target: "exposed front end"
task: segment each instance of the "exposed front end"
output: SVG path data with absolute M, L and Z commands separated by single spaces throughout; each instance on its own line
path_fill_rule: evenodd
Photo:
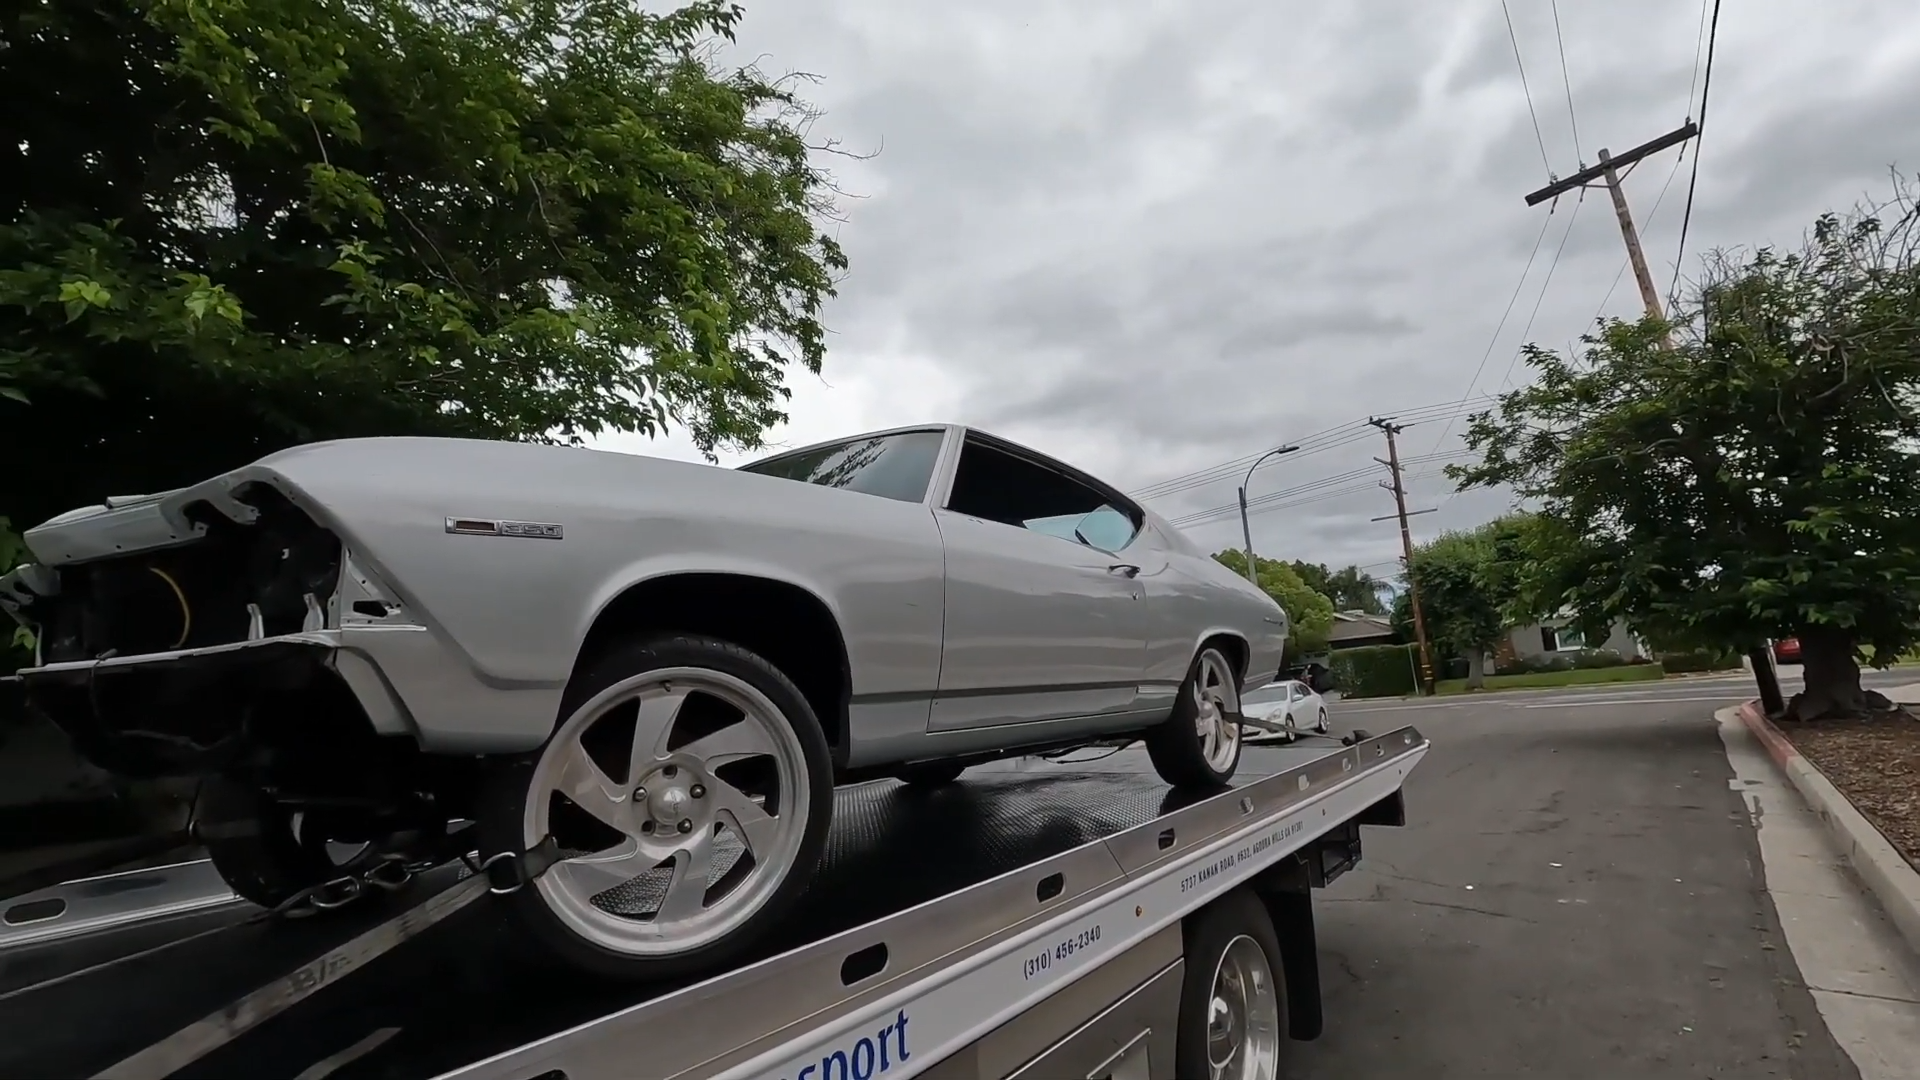
M 272 906 L 337 873 L 327 844 L 358 841 L 384 859 L 409 860 L 469 799 L 470 776 L 455 763 L 425 754 L 406 733 L 405 712 L 373 661 L 349 637 L 425 638 L 425 634 L 356 567 L 340 538 L 270 482 L 240 479 L 64 516 L 26 534 L 29 548 L 41 561 L 0 577 L 0 605 L 36 635 L 36 662 L 19 673 L 28 705 L 63 730 L 86 760 L 125 777 L 203 777 L 195 824 L 222 873 L 244 897 Z
M 354 796 L 356 786 L 381 786 L 397 759 L 418 752 L 409 740 L 381 739 L 354 676 L 359 669 L 341 649 L 342 623 L 378 624 L 394 613 L 361 585 L 340 539 L 271 484 L 244 481 L 200 499 L 190 492 L 63 516 L 27 534 L 28 547 L 42 560 L 0 578 L 0 605 L 36 635 L 36 664 L 19 672 L 28 704 L 67 733 L 85 758 L 110 771 L 132 777 L 232 774 L 264 787 L 334 799 Z

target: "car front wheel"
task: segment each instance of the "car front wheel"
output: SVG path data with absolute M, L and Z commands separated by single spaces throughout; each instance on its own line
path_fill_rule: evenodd
M 703 972 L 734 958 L 780 919 L 796 898 L 824 847 L 833 804 L 830 757 L 821 724 L 790 678 L 755 653 L 716 639 L 682 635 L 628 640 L 605 650 L 578 673 L 563 702 L 562 720 L 545 747 L 497 773 L 481 822 L 488 853 L 531 851 L 551 837 L 560 855 L 540 876 L 504 897 L 535 937 L 563 962 L 617 978 L 650 978 Z
M 1231 780 L 1239 760 L 1242 746 L 1238 684 L 1234 667 L 1219 649 L 1207 646 L 1195 657 L 1169 718 L 1148 734 L 1145 740 L 1149 755 L 1162 781 L 1178 786 L 1220 786 Z
M 324 839 L 305 835 L 300 817 L 269 797 L 265 792 L 220 775 L 205 780 L 196 802 L 196 832 L 204 842 L 214 868 L 235 894 L 250 902 L 270 909 L 279 907 L 310 888 L 339 878 L 344 870 Z

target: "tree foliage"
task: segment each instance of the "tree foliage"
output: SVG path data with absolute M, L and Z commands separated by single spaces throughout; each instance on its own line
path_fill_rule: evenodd
M 1290 623 L 1290 657 L 1326 650 L 1335 608 L 1327 597 L 1309 587 L 1289 563 L 1256 556 L 1256 572 L 1259 586 L 1277 601 L 1287 613 Z M 1235 549 L 1228 549 L 1214 554 L 1214 559 L 1244 578 L 1247 568 L 1245 552 Z
M 1522 555 L 1520 529 L 1512 519 L 1502 519 L 1473 529 L 1447 532 L 1415 548 L 1408 575 L 1420 590 L 1431 635 L 1448 649 L 1461 654 L 1491 647 L 1513 622 L 1511 608 L 1517 599 Z
M 1326 565 L 1295 560 L 1289 564 L 1309 587 L 1327 597 L 1333 603 L 1336 610 L 1347 611 L 1358 611 L 1368 614 L 1385 614 L 1387 609 L 1380 596 L 1383 586 L 1382 582 L 1356 565 L 1349 565 L 1336 571 Z
M 715 65 L 712 43 L 731 38 L 742 11 L 724 0 L 695 0 L 676 11 L 651 14 L 624 0 L 64 0 L 14 5 L 0 19 L 0 317 L 0 426 L 34 461 L 0 496 L 0 511 L 25 524 L 97 497 L 176 486 L 297 441 L 415 432 L 551 441 L 682 424 L 702 448 L 754 444 L 781 416 L 788 367 L 819 371 L 826 341 L 818 313 L 846 260 L 819 220 L 831 212 L 831 184 L 812 162 L 804 131 L 812 116 L 787 83 Z
M 1415 548 L 1408 576 L 1418 587 L 1428 639 L 1437 661 L 1450 657 L 1467 658 L 1470 686 L 1478 686 L 1484 674 L 1485 658 L 1508 628 L 1535 616 L 1530 604 L 1528 543 L 1533 529 L 1532 515 L 1514 514 L 1469 530 L 1449 531 Z M 1403 592 L 1395 598 L 1392 616 L 1396 632 L 1412 641 L 1413 634 L 1410 593 Z
M 1578 358 L 1529 346 L 1526 356 L 1538 379 L 1473 419 L 1467 438 L 1482 463 L 1448 470 L 1464 486 L 1505 484 L 1541 507 L 1533 546 L 1537 595 L 1565 600 L 1591 626 L 1620 615 L 1644 636 L 1728 648 L 1748 648 L 1767 638 L 1800 637 L 1808 687 L 1792 711 L 1802 717 L 1886 707 L 1884 698 L 1861 691 L 1857 657 L 1888 664 L 1920 638 L 1920 328 L 1920 225 L 1907 183 L 1897 180 L 1892 202 L 1820 217 L 1800 250 L 1716 253 L 1677 316 L 1674 349 L 1663 349 L 1660 322 L 1606 323 L 1588 336 Z

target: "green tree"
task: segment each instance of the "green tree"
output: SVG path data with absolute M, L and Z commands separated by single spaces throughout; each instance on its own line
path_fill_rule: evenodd
M 742 9 L 724 0 L 696 0 L 673 12 L 651 14 L 624 0 L 64 0 L 11 6 L 0 18 L 0 228 L 0 429 L 32 456 L 0 496 L 0 511 L 25 524 L 98 497 L 178 486 L 296 442 L 345 436 L 422 433 L 556 441 L 681 424 L 702 448 L 753 446 L 782 415 L 787 369 L 820 370 L 826 336 L 818 313 L 846 259 L 820 226 L 833 192 L 801 134 L 813 116 L 788 83 L 714 66 L 711 43 L 732 37 Z
M 1276 600 L 1286 612 L 1290 621 L 1290 658 L 1326 650 L 1335 608 L 1327 597 L 1311 589 L 1289 563 L 1256 556 L 1257 579 L 1260 587 Z M 1215 553 L 1213 558 L 1242 577 L 1246 576 L 1246 554 L 1236 548 Z
M 1337 610 L 1362 612 L 1368 614 L 1387 614 L 1387 609 L 1380 596 L 1383 586 L 1382 582 L 1356 565 L 1350 565 L 1337 571 L 1332 570 L 1326 565 L 1295 560 L 1289 564 L 1311 589 L 1328 597 Z
M 1503 632 L 1516 621 L 1516 606 L 1520 603 L 1527 519 L 1517 516 L 1497 520 L 1470 530 L 1449 531 L 1415 548 L 1408 575 L 1418 588 L 1429 642 L 1438 656 L 1462 656 L 1468 661 L 1468 687 L 1483 687 L 1487 653 L 1494 648 Z M 1409 603 L 1395 607 L 1407 609 L 1402 619 L 1411 620 Z
M 1894 203 L 1820 217 L 1800 250 L 1715 254 L 1679 313 L 1675 349 L 1663 349 L 1659 322 L 1607 323 L 1588 336 L 1579 358 L 1530 347 L 1525 354 L 1538 379 L 1473 419 L 1467 438 L 1484 460 L 1449 472 L 1464 486 L 1504 484 L 1541 507 L 1534 551 L 1539 596 L 1559 596 L 1591 626 L 1622 616 L 1643 636 L 1737 649 L 1793 634 L 1802 644 L 1806 689 L 1788 705 L 1793 719 L 1860 715 L 1891 707 L 1885 697 L 1862 689 L 1859 662 L 1886 665 L 1920 639 L 1920 311 L 1919 223 L 1908 184 L 1900 180 Z

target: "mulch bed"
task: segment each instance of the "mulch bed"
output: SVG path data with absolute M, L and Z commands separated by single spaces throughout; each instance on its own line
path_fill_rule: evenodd
M 1841 720 L 1779 723 L 1779 731 L 1916 867 L 1920 871 L 1920 721 L 1897 713 L 1867 721 Z

